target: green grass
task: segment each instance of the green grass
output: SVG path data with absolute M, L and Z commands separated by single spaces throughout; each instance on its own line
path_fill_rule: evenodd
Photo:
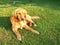
M 60 1 L 58 0 L 53 1 L 55 0 L 32 0 L 32 2 L 29 2 L 29 0 L 24 1 L 26 0 L 20 0 L 20 2 L 18 2 L 15 4 L 13 4 L 14 0 L 0 0 L 0 45 L 60 45 Z M 42 33 L 38 35 L 37 35 L 31 32 L 24 29 L 22 29 L 20 33 L 22 34 L 22 43 L 18 41 L 16 37 L 12 31 L 11 26 L 11 24 L 9 18 L 13 11 L 17 8 L 20 7 L 24 8 L 28 11 L 28 15 L 29 14 L 32 16 L 38 16 L 41 18 L 37 20 L 33 20 L 37 25 L 37 27 L 32 27 L 32 28 L 37 30 L 38 31 Z

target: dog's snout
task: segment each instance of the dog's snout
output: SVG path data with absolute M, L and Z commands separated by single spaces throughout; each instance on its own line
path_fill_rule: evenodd
M 21 20 L 24 20 L 22 17 Z

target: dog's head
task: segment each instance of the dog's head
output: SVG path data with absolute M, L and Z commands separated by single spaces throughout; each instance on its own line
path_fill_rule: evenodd
M 17 15 L 20 20 L 24 20 L 27 14 L 27 11 L 26 10 L 22 8 L 20 8 L 16 9 L 13 13 L 13 16 L 14 14 L 17 18 Z

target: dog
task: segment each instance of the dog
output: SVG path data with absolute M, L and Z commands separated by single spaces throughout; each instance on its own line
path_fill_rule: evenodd
M 38 16 L 34 16 L 32 17 L 29 15 L 28 14 L 26 10 L 22 8 L 17 8 L 17 9 L 13 11 L 12 16 L 11 14 L 10 19 L 12 26 L 12 30 L 17 37 L 17 39 L 21 41 L 22 39 L 22 37 L 19 31 L 18 30 L 19 28 L 22 29 L 24 28 L 31 31 L 32 32 L 37 33 L 35 34 L 39 34 L 39 32 L 29 27 L 30 26 L 36 26 L 36 24 L 31 20 L 34 19 L 38 19 L 39 17 Z

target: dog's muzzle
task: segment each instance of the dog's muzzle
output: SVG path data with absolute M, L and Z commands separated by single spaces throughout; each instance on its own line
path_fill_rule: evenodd
M 22 21 L 25 21 L 23 20 L 25 19 L 21 18 Z

